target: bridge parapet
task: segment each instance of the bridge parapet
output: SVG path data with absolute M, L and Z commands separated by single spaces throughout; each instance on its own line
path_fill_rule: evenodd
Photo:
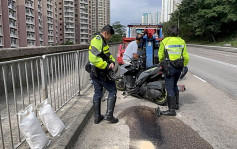
M 60 109 L 75 96 L 79 95 L 81 90 L 86 87 L 89 82 L 90 77 L 84 69 L 85 64 L 88 62 L 88 45 L 72 45 L 68 46 L 60 46 L 40 47 L 26 48 L 4 49 L 0 49 L 0 92 L 0 148 L 16 148 L 25 141 L 20 131 L 18 117 L 16 114 L 30 104 L 36 106 L 44 100 L 48 98 L 53 109 L 57 111 Z M 110 47 L 111 54 L 115 57 L 117 56 L 118 44 L 112 44 Z

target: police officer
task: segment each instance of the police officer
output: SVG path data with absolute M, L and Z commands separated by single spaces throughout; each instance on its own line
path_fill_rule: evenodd
M 162 116 L 163 115 L 176 116 L 176 114 L 175 110 L 179 110 L 179 91 L 177 85 L 181 72 L 183 68 L 183 67 L 187 65 L 189 61 L 189 56 L 187 50 L 185 41 L 181 38 L 177 37 L 179 33 L 178 27 L 174 25 L 173 25 L 169 27 L 167 32 L 168 36 L 161 41 L 158 54 L 159 58 L 159 62 L 162 62 L 169 61 L 168 69 L 168 73 L 166 72 L 165 78 L 165 82 L 167 93 L 168 106 L 168 110 L 166 111 L 161 111 Z
M 101 32 L 92 39 L 91 42 L 89 49 L 89 60 L 92 66 L 91 65 L 92 70 L 90 74 L 94 86 L 94 90 L 93 103 L 95 113 L 94 116 L 94 123 L 97 124 L 104 119 L 109 121 L 113 123 L 117 123 L 118 119 L 113 116 L 114 109 L 116 101 L 116 94 L 117 92 L 115 82 L 114 80 L 109 80 L 106 75 L 109 70 L 114 68 L 115 64 L 115 60 L 111 54 L 109 50 L 109 47 L 106 41 L 109 40 L 114 33 L 114 29 L 109 25 L 107 25 L 102 28 Z M 103 87 L 109 92 L 107 102 L 107 111 L 105 115 L 106 116 L 101 115 L 101 100 L 103 93 Z

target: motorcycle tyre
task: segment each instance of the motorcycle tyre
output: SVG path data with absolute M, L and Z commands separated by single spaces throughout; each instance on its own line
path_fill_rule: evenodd
M 167 91 L 165 90 L 166 91 L 162 94 L 166 94 L 161 98 L 163 99 L 159 99 L 155 100 L 155 103 L 159 105 L 163 106 L 167 104 Z
M 126 89 L 125 84 L 125 83 L 123 79 L 119 79 L 115 81 L 116 86 L 117 90 L 121 91 L 125 91 L 125 87 Z

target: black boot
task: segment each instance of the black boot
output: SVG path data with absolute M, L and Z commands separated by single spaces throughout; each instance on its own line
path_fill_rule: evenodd
M 107 111 L 105 115 L 105 120 L 110 121 L 112 123 L 117 123 L 118 121 L 118 119 L 113 116 L 114 109 L 116 101 L 116 97 L 108 97 L 107 102 Z
M 175 92 L 176 100 L 176 110 L 179 110 L 179 92 L 177 92 L 176 94 Z
M 104 118 L 103 114 L 102 116 L 101 113 L 101 101 L 98 102 L 94 101 L 93 100 L 94 112 L 95 112 L 94 117 L 94 123 L 96 124 L 100 123 L 100 120 L 101 122 Z
M 168 110 L 166 111 L 161 111 L 160 113 L 161 115 L 176 116 L 176 111 L 175 113 L 176 105 L 176 97 L 170 96 L 167 97 L 168 103 Z

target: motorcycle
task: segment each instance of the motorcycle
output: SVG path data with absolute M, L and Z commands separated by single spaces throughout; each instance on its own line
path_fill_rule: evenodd
M 136 97 L 140 98 L 144 98 L 152 101 L 159 105 L 165 105 L 167 102 L 167 93 L 165 88 L 165 84 L 164 75 L 163 76 L 161 65 L 157 64 L 150 68 L 146 69 L 145 69 L 142 57 L 137 60 L 135 60 L 131 61 L 131 64 L 127 64 L 121 65 L 120 70 L 119 68 L 120 74 L 120 76 L 116 78 L 116 85 L 117 89 L 121 91 L 125 91 L 129 94 Z

